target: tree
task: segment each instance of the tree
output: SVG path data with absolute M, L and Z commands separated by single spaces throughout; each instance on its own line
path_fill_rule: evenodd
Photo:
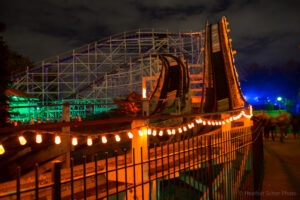
M 1 104 L 0 111 L 0 127 L 2 127 L 6 125 L 7 124 L 7 120 L 9 115 L 8 110 L 8 100 L 6 96 L 5 92 L 8 86 L 8 84 L 10 80 L 10 74 L 8 70 L 8 66 L 7 64 L 9 55 L 9 51 L 7 46 L 3 40 L 3 39 L 0 35 L 0 106 Z M 5 25 L 1 23 L 0 24 L 0 32 L 3 32 L 5 29 Z

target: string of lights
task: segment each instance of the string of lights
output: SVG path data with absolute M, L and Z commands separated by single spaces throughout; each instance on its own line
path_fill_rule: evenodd
M 242 117 L 251 118 L 253 115 L 252 111 L 252 107 L 250 105 L 250 115 L 246 114 L 243 109 L 239 114 L 231 116 L 225 119 L 219 120 L 210 120 L 205 118 L 197 117 L 192 120 L 191 121 L 176 127 L 159 127 L 149 126 L 141 128 L 141 127 L 136 128 L 138 132 L 139 136 L 157 136 L 161 137 L 165 134 L 171 136 L 177 134 L 175 133 L 181 134 L 186 132 L 194 128 L 196 123 L 198 127 L 199 126 L 221 126 L 231 122 L 239 119 Z M 101 142 L 105 145 L 108 141 L 107 135 L 99 134 L 98 136 L 97 134 L 92 136 L 82 135 L 82 137 L 86 137 L 86 142 L 87 146 L 93 146 L 93 138 L 97 138 L 101 137 Z M 134 135 L 132 133 L 135 129 L 126 130 L 115 132 L 114 136 L 116 143 L 121 141 L 120 133 L 127 132 L 128 139 L 133 139 Z M 54 136 L 54 143 L 58 145 L 62 143 L 61 134 L 55 133 Z M 41 133 L 36 133 L 35 137 L 35 141 L 38 145 L 43 142 L 43 137 Z M 27 141 L 24 135 L 18 135 L 19 144 L 23 146 L 27 144 Z M 71 142 L 73 146 L 78 146 L 78 134 L 75 135 L 71 135 Z M 0 144 L 0 155 L 3 155 L 5 152 L 4 144 Z

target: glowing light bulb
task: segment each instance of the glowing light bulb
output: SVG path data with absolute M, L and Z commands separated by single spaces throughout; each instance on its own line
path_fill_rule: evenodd
M 56 144 L 60 144 L 61 142 L 61 137 L 57 135 L 56 137 L 55 135 L 55 142 Z
M 206 122 L 209 124 L 207 125 L 211 125 L 211 122 L 210 121 Z
M 231 121 L 233 121 L 233 118 L 231 117 L 228 119 Z
M 92 138 L 90 137 L 88 137 L 87 140 L 87 144 L 88 146 L 92 146 L 93 142 Z
M 163 136 L 163 131 L 161 129 L 159 132 L 159 136 Z
M 222 121 L 222 124 L 225 125 L 225 121 Z
M 227 118 L 226 121 L 226 123 L 229 123 L 230 122 Z
M 144 130 L 144 135 L 147 135 L 147 129 Z
M 167 131 L 169 136 L 170 135 L 172 134 L 171 130 L 168 129 Z
M 149 136 L 150 134 L 151 136 L 151 129 L 149 129 L 147 131 Z
M 0 155 L 3 155 L 5 152 L 5 150 L 2 144 L 0 144 Z
M 215 122 L 212 122 L 213 127 L 215 124 Z M 217 125 L 217 122 L 216 123 Z
M 198 125 L 200 123 L 198 119 L 195 120 Z
M 128 132 L 128 136 L 131 140 L 133 138 L 133 134 L 130 132 Z
M 173 136 L 174 135 L 175 135 L 176 132 L 174 128 L 172 131 Z
M 184 131 L 185 131 L 186 133 L 187 129 L 184 125 L 183 130 Z
M 116 135 L 115 138 L 118 143 L 121 139 L 119 135 Z
M 146 88 L 143 88 L 142 91 L 142 97 L 144 98 L 148 97 L 146 95 L 147 91 L 146 93 Z
M 27 142 L 27 141 L 24 136 L 20 136 L 19 139 L 19 141 L 21 145 L 25 145 Z
M 155 136 L 157 135 L 157 131 L 155 130 L 153 130 L 152 135 Z
M 140 136 L 143 136 L 143 133 L 140 129 L 138 132 Z
M 72 145 L 75 146 L 79 143 L 78 142 L 77 137 L 73 137 L 72 140 Z
M 180 127 L 178 130 L 179 133 L 182 133 L 182 129 Z
M 203 125 L 206 125 L 206 121 L 203 121 Z
M 199 119 L 199 123 L 202 123 L 203 122 L 202 119 Z
M 191 126 L 192 127 L 194 127 L 194 123 L 192 121 Z
M 37 134 L 36 137 L 36 143 L 40 144 L 41 142 L 42 144 L 42 138 L 41 134 Z
M 105 143 L 103 144 L 107 143 L 107 138 L 104 136 L 102 136 L 102 143 Z

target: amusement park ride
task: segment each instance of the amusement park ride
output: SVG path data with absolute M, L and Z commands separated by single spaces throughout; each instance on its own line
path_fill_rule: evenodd
M 205 29 L 198 32 L 180 33 L 157 30 L 137 30 L 111 36 L 58 56 L 43 61 L 34 68 L 27 67 L 26 71 L 13 77 L 13 88 L 27 93 L 39 99 L 38 105 L 17 107 L 11 106 L 10 111 L 16 113 L 21 109 L 32 109 L 27 114 L 16 116 L 10 120 L 30 121 L 35 122 L 39 119 L 50 123 L 0 129 L 0 133 L 11 130 L 18 133 L 20 143 L 26 145 L 24 134 L 30 132 L 36 135 L 36 143 L 42 143 L 43 134 L 53 134 L 56 145 L 47 143 L 48 154 L 42 151 L 32 152 L 32 156 L 38 159 L 39 163 L 44 163 L 43 178 L 36 176 L 37 183 L 27 179 L 34 175 L 32 171 L 20 178 L 20 171 L 17 177 L 17 190 L 11 192 L 16 182 L 10 181 L 1 186 L 0 199 L 13 195 L 19 199 L 22 193 L 24 199 L 29 199 L 35 196 L 58 199 L 73 199 L 75 194 L 80 199 L 108 198 L 113 195 L 121 199 L 160 199 L 164 190 L 163 184 L 166 180 L 175 179 L 199 191 L 200 198 L 205 199 L 221 195 L 220 187 L 225 190 L 221 197 L 226 199 L 235 195 L 246 179 L 246 170 L 250 171 L 251 144 L 254 143 L 251 127 L 252 108 L 245 100 L 241 91 L 234 60 L 234 53 L 229 36 L 228 22 L 224 16 L 217 24 L 206 24 Z M 124 103 L 133 103 L 141 105 L 132 117 L 123 117 L 88 121 L 86 117 L 106 113 L 118 112 L 119 106 L 115 104 L 117 98 L 121 99 L 133 93 L 138 95 L 138 99 Z M 90 154 L 103 150 L 103 145 L 107 143 L 113 148 L 118 146 L 118 142 L 124 141 L 125 136 L 130 145 L 123 155 L 118 154 L 114 157 L 91 158 Z M 79 145 L 86 156 L 82 166 L 74 166 L 74 157 L 70 158 L 70 150 L 78 150 Z M 202 182 L 199 178 L 190 174 L 208 170 L 210 175 L 216 165 L 222 166 L 213 176 L 207 176 L 209 184 Z M 62 160 L 64 169 L 60 170 L 60 164 L 54 162 L 52 174 L 47 171 L 49 164 L 54 158 Z M 115 130 L 116 123 L 122 122 L 129 124 L 126 128 Z M 178 146 L 168 146 L 174 138 L 178 138 Z M 57 180 L 54 173 L 59 171 L 63 175 Z M 77 131 L 84 126 L 90 133 Z M 230 182 L 234 185 L 230 189 L 223 185 Z M 106 126 L 110 126 L 110 131 L 99 131 Z M 52 123 L 47 119 L 61 120 L 57 123 Z M 239 176 L 232 178 L 235 169 Z M 97 146 L 92 150 L 86 150 L 92 146 Z M 10 158 L 5 165 L 14 161 Z M 88 193 L 94 187 L 95 192 Z M 161 137 L 160 141 L 153 137 Z M 0 169 L 5 167 L 0 164 Z M 109 141 L 112 137 L 114 142 Z

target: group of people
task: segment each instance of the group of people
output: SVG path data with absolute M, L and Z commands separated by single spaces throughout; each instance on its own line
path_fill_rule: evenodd
M 267 115 L 263 114 L 263 118 L 265 119 L 264 134 L 265 139 L 268 140 L 271 134 L 271 137 L 274 142 L 275 141 L 276 133 L 279 133 L 280 142 L 283 142 L 284 137 L 286 137 L 290 129 L 293 134 L 295 139 L 296 139 L 299 132 L 300 118 L 295 115 L 294 114 L 291 118 L 289 113 L 285 112 L 278 114 L 276 118 L 272 116 L 268 117 Z

